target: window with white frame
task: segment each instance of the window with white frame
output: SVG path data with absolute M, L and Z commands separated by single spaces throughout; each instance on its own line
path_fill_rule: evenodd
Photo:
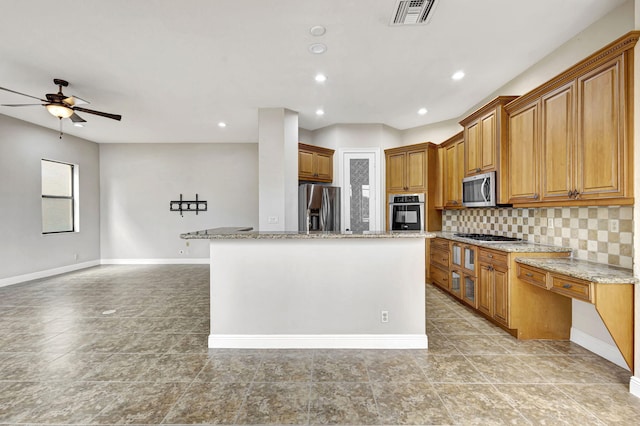
M 61 162 L 41 159 L 42 197 L 42 234 L 73 232 L 77 231 L 76 220 L 76 181 L 76 170 L 74 165 Z

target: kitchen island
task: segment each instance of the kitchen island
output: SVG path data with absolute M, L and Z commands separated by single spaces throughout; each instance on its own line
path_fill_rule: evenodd
M 214 348 L 424 348 L 428 346 L 425 324 L 425 240 L 434 234 L 418 232 L 321 233 L 259 232 L 246 228 L 218 228 L 182 234 L 181 239 L 210 239 L 210 332 L 208 347 Z

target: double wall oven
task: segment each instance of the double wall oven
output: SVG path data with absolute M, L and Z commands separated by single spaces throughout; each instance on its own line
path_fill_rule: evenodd
M 418 193 L 416 194 L 389 194 L 389 229 L 392 231 L 424 231 L 425 221 L 425 193 Z

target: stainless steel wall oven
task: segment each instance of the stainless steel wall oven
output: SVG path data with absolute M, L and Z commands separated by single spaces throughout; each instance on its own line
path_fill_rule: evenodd
M 389 229 L 392 231 L 424 231 L 425 223 L 425 193 L 419 193 L 417 194 L 389 194 Z

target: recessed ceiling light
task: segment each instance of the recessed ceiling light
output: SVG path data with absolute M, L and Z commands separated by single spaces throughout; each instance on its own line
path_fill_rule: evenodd
M 421 108 L 416 112 L 420 115 L 426 115 L 428 111 L 426 108 Z
M 324 53 L 327 49 L 326 45 L 325 45 L 321 43 L 314 43 L 309 46 L 309 51 L 314 54 L 320 54 Z
M 219 122 L 218 125 L 218 127 L 223 128 L 227 127 L 226 126 L 226 123 L 224 122 Z
M 310 34 L 314 36 L 321 36 L 325 34 L 326 30 L 326 28 L 320 25 L 317 25 L 310 28 Z
M 327 77 L 323 74 L 320 73 L 315 76 L 315 81 L 319 83 L 322 83 L 326 81 L 327 79 Z
M 324 115 L 324 110 L 320 109 L 317 109 L 316 111 L 316 115 L 320 116 Z
M 465 75 L 464 71 L 460 70 L 456 72 L 450 77 L 454 80 L 461 80 Z

